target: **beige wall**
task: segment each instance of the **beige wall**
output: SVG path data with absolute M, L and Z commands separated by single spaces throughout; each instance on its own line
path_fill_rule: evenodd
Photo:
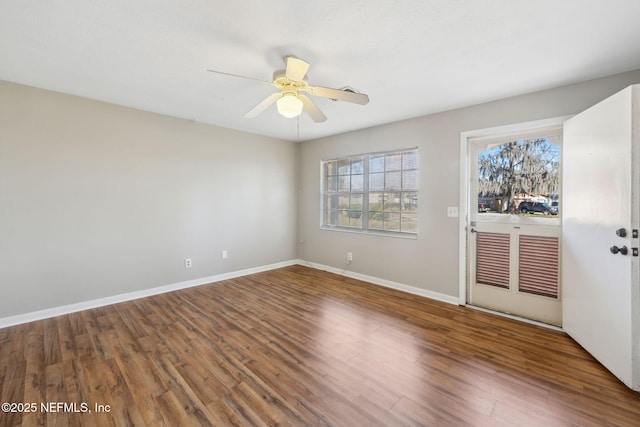
M 459 132 L 576 113 L 630 84 L 640 82 L 640 70 L 624 74 L 298 144 L 291 143 L 4 82 L 0 83 L 0 318 L 152 288 L 301 258 L 312 262 L 454 297 L 458 295 L 458 219 L 446 217 L 446 207 L 459 204 Z M 418 145 L 421 158 L 419 236 L 416 240 L 320 230 L 320 161 L 325 158 Z M 346 251 L 353 251 L 354 261 L 346 266 Z M 194 260 L 191 270 L 183 267 L 185 257 Z M 221 249 L 229 250 L 229 260 L 221 260 Z
M 296 258 L 296 144 L 210 126 L 0 81 L 0 291 L 0 318 L 167 285 L 204 277 L 291 260 Z M 184 258 L 193 259 L 193 268 L 184 269 Z M 221 260 L 221 249 L 228 249 L 229 259 Z
M 462 109 L 426 116 L 391 124 L 303 143 L 300 159 L 299 241 L 299 256 L 310 262 L 377 278 L 448 296 L 457 297 L 459 292 L 458 273 L 458 219 L 447 217 L 447 206 L 458 206 L 460 194 L 460 132 L 575 114 L 631 84 L 640 82 L 640 70 L 629 73 L 497 101 Z M 420 156 L 419 237 L 415 240 L 331 231 L 320 229 L 320 160 L 341 156 L 409 147 L 418 146 Z M 353 263 L 346 264 L 346 251 L 353 252 Z

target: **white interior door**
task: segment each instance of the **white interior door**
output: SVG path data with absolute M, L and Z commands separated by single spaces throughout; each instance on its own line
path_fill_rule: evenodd
M 640 85 L 636 85 L 616 94 L 567 121 L 564 126 L 563 149 L 563 217 L 562 221 L 563 329 L 631 389 L 640 390 L 640 299 L 637 249 L 640 243 L 636 233 L 639 227 L 638 191 L 640 187 L 638 172 L 638 148 Z M 627 248 L 613 254 L 611 248 Z

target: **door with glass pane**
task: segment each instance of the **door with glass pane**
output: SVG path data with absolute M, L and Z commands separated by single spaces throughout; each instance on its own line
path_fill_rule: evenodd
M 467 303 L 555 325 L 562 324 L 562 308 L 560 294 L 560 222 L 561 208 L 560 185 L 560 150 L 561 128 L 555 127 L 525 133 L 493 136 L 488 138 L 470 140 L 470 188 L 471 200 L 470 224 L 468 228 L 469 256 Z

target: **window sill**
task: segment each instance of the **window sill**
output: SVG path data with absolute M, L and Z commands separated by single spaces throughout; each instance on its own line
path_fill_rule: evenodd
M 321 230 L 348 233 L 386 237 L 391 237 L 412 240 L 417 240 L 418 236 L 418 233 L 405 233 L 388 231 L 376 230 L 361 230 L 342 227 L 320 226 Z

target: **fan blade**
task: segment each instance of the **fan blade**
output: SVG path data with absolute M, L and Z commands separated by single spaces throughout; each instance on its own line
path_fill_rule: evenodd
M 228 76 L 240 78 L 252 80 L 266 83 L 270 83 L 272 82 L 268 81 L 251 77 L 244 76 L 225 72 L 215 70 L 207 69 L 207 71 L 218 74 L 220 74 Z
M 270 95 L 243 116 L 246 118 L 252 118 L 257 116 L 265 110 L 282 96 L 282 92 L 277 92 Z
M 327 118 L 311 99 L 303 94 L 298 94 L 299 97 L 303 103 L 303 111 L 307 113 L 311 117 L 313 121 L 317 123 L 326 121 Z
M 304 78 L 310 66 L 310 64 L 303 60 L 295 57 L 286 57 L 286 66 L 285 75 L 289 80 L 298 81 L 302 81 Z
M 344 90 L 328 88 L 316 86 L 307 86 L 304 90 L 313 95 L 338 100 L 364 105 L 368 103 L 369 99 L 368 95 Z

